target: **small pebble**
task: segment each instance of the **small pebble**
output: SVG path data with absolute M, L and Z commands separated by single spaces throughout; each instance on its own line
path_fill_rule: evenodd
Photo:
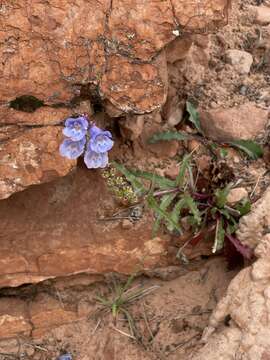
M 122 228 L 126 230 L 131 229 L 133 227 L 133 223 L 129 220 L 128 219 L 124 219 L 122 222 Z

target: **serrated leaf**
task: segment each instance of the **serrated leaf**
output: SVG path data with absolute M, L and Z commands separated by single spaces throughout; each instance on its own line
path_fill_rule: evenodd
M 181 232 L 181 229 L 179 225 L 173 220 L 171 218 L 166 212 L 161 209 L 160 209 L 159 205 L 156 200 L 152 194 L 149 194 L 147 198 L 148 206 L 155 211 L 157 215 L 163 217 L 172 227 L 180 232 Z
M 216 224 L 216 228 L 214 244 L 212 250 L 213 253 L 215 253 L 223 248 L 224 244 L 225 235 L 225 231 L 223 225 L 223 221 L 222 219 L 218 219 Z
M 220 151 L 220 155 L 222 159 L 223 157 L 223 159 L 227 157 L 228 155 L 228 150 L 225 148 L 221 148 Z
M 130 173 L 136 177 L 140 177 L 153 182 L 158 185 L 161 189 L 165 189 L 174 187 L 176 186 L 176 182 L 172 180 L 162 176 L 148 172 L 137 170 L 130 170 Z
M 235 222 L 233 218 L 231 218 L 230 221 L 234 222 L 232 223 L 227 223 L 226 228 L 226 234 L 227 234 L 231 235 L 235 233 L 238 228 L 238 224 Z
M 172 220 L 176 223 L 180 222 L 179 221 L 181 211 L 185 204 L 185 199 L 181 198 L 182 199 L 178 200 L 173 209 L 170 215 Z M 169 231 L 173 231 L 174 229 L 168 223 L 167 227 Z
M 240 216 L 246 215 L 246 214 L 250 212 L 251 208 L 251 203 L 249 199 L 243 199 L 243 200 L 236 204 L 235 208 L 240 212 Z
M 169 141 L 174 140 L 181 141 L 185 140 L 189 138 L 189 136 L 183 133 L 178 132 L 174 131 L 166 131 L 158 133 L 155 134 L 151 137 L 148 140 L 149 143 L 152 144 L 156 143 L 160 141 Z
M 225 188 L 221 189 L 217 189 L 215 192 L 216 205 L 219 209 L 224 208 L 227 202 L 227 198 L 231 187 L 227 186 Z
M 191 196 L 187 195 L 186 194 L 185 199 L 184 197 L 186 206 L 190 211 L 194 218 L 198 225 L 199 224 L 201 223 L 201 215 L 196 203 Z
M 186 108 L 190 116 L 189 115 L 189 119 L 194 125 L 198 131 L 198 132 L 202 134 L 203 133 L 202 130 L 200 121 L 199 114 L 197 110 L 191 103 L 187 101 L 186 104 Z
M 223 215 L 225 218 L 229 220 L 231 217 L 231 216 L 228 210 L 226 209 L 221 208 L 220 210 L 219 208 L 219 213 Z
M 139 195 L 143 194 L 146 190 L 143 185 L 137 178 L 134 174 L 123 165 L 119 163 L 115 162 L 112 162 L 113 166 L 126 177 L 126 178 L 131 184 L 135 192 Z
M 169 194 L 165 195 L 161 198 L 161 200 L 159 208 L 163 211 L 165 212 L 167 209 L 169 207 L 176 196 L 178 194 L 174 193 L 173 194 Z M 154 237 L 157 233 L 160 226 L 161 221 L 163 217 L 159 214 L 158 214 L 153 226 L 153 235 Z M 175 222 L 177 222 L 176 220 Z
M 261 146 L 257 143 L 251 140 L 236 140 L 228 143 L 230 144 L 230 145 L 239 149 L 246 153 L 251 159 L 255 160 L 262 156 L 263 154 L 263 150 Z
M 184 156 L 179 169 L 179 173 L 178 174 L 175 182 L 177 186 L 182 187 L 185 179 L 185 176 L 186 172 L 188 169 L 190 162 L 191 155 L 189 154 Z

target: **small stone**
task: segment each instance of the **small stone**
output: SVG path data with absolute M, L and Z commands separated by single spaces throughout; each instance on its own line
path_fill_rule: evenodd
M 193 139 L 189 141 L 188 144 L 188 150 L 191 152 L 197 150 L 195 151 L 199 150 L 200 146 L 201 146 L 201 142 L 198 141 L 194 139 Z
M 16 338 L 12 338 L 4 340 L 3 340 L 1 335 L 0 344 L 0 353 L 5 353 L 11 355 L 18 354 L 19 348 L 20 348 L 18 340 Z
M 202 172 L 208 171 L 210 169 L 211 163 L 212 160 L 210 156 L 207 155 L 203 155 L 196 159 L 196 162 L 198 169 Z
M 248 90 L 247 86 L 243 85 L 242 87 L 241 85 L 240 91 L 239 91 L 241 95 L 245 96 L 247 94 L 247 90 Z
M 179 165 L 175 164 L 172 164 L 170 167 L 165 170 L 165 176 L 166 176 L 171 179 L 174 180 L 175 180 L 179 173 Z
M 132 220 L 131 222 L 129 219 L 125 219 L 121 222 L 123 223 L 121 224 L 123 229 L 126 230 L 128 230 L 132 228 L 133 226 Z
M 248 74 L 252 65 L 253 61 L 253 58 L 251 54 L 245 51 L 234 49 L 226 51 L 226 61 L 230 64 L 241 74 Z
M 173 63 L 177 61 L 182 60 L 186 57 L 190 48 L 192 44 L 192 40 L 190 36 L 186 36 L 184 37 L 180 37 L 169 43 L 166 48 L 166 56 L 167 60 L 169 63 Z
M 177 125 L 182 121 L 185 108 L 185 102 L 181 101 L 178 96 L 171 96 L 173 97 L 168 97 L 168 98 L 163 108 L 162 112 L 162 116 L 167 122 L 170 127 L 173 127 Z
M 261 6 L 257 7 L 252 7 L 255 11 L 255 23 L 259 24 L 260 25 L 266 25 L 270 23 L 270 7 L 266 6 Z
M 25 350 L 26 353 L 28 357 L 32 357 L 35 353 L 35 349 L 34 346 L 27 346 Z
M 136 140 L 141 134 L 143 130 L 144 124 L 144 115 L 138 115 L 140 116 L 132 115 L 127 115 L 127 117 L 120 120 L 119 121 L 120 130 L 123 137 L 132 141 Z
M 184 111 L 183 110 L 180 106 L 178 106 L 174 108 L 171 108 L 171 110 L 168 115 L 167 120 L 169 126 L 173 127 L 179 124 L 182 120 Z
M 223 142 L 241 139 L 245 140 L 250 139 L 254 139 L 262 133 L 267 125 L 269 111 L 261 108 L 252 102 L 247 102 L 247 103 L 226 109 L 222 108 L 216 109 L 210 109 L 207 111 L 200 111 L 201 126 L 205 135 L 211 139 L 219 142 Z
M 162 132 L 163 130 L 160 126 L 151 124 L 151 126 L 145 126 L 141 137 L 142 139 L 142 144 L 144 148 L 154 154 L 159 158 L 172 158 L 176 156 L 179 152 L 180 149 L 181 151 L 181 144 L 180 142 L 175 140 L 169 141 L 160 141 L 156 143 L 152 144 L 149 143 L 149 140 L 154 134 Z
M 246 189 L 244 188 L 233 188 L 235 189 L 231 189 L 228 195 L 227 200 L 228 204 L 233 205 L 242 200 L 248 197 L 248 193 Z

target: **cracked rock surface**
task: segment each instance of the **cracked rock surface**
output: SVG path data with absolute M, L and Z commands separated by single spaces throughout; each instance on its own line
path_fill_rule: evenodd
M 47 1 L 29 0 L 3 0 L 0 5 L 0 78 L 1 82 L 0 103 L 0 198 L 4 198 L 33 184 L 41 183 L 66 174 L 73 168 L 75 162 L 68 162 L 58 156 L 58 146 L 61 141 L 60 130 L 53 129 L 50 125 L 60 125 L 66 116 L 75 112 L 74 99 L 80 97 L 82 87 L 88 88 L 90 84 L 108 109 L 113 108 L 115 113 L 131 112 L 141 114 L 150 112 L 161 107 L 166 101 L 168 85 L 167 74 L 167 65 L 164 48 L 178 36 L 183 33 L 213 29 L 226 22 L 229 0 L 190 1 L 156 0 L 147 1 L 139 0 L 89 0 L 51 0 Z M 44 106 L 31 113 L 22 111 L 18 106 L 11 109 L 9 104 L 23 97 L 30 97 Z M 42 130 L 26 127 L 26 125 L 38 125 L 43 126 L 47 135 L 37 139 L 35 135 Z M 27 143 L 29 149 L 36 148 L 26 153 L 21 153 L 20 146 Z

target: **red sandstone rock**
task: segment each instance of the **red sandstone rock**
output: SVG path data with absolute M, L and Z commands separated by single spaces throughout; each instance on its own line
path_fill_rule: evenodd
M 0 298 L 0 339 L 11 338 L 20 335 L 29 335 L 32 327 L 28 319 L 27 312 L 27 304 L 23 301 L 18 299 L 12 298 Z
M 160 108 L 165 103 L 168 89 L 166 56 L 163 49 L 180 34 L 178 27 L 184 27 L 185 31 L 194 31 L 224 24 L 227 14 L 229 0 L 208 1 L 169 1 L 117 0 L 113 2 L 106 0 L 97 1 L 91 0 L 60 1 L 50 0 L 45 2 L 16 0 L 12 1 L 6 0 L 1 2 L 0 33 L 0 78 L 1 82 L 0 123 L 0 150 L 0 198 L 4 198 L 30 185 L 40 183 L 68 173 L 74 167 L 74 162 L 68 162 L 57 154 L 59 140 L 58 131 L 49 127 L 45 129 L 23 128 L 17 125 L 53 125 L 60 124 L 64 118 L 75 112 L 87 112 L 89 107 L 81 106 L 79 110 L 71 101 L 80 95 L 80 91 L 84 86 L 84 96 L 93 91 L 101 98 L 107 112 L 113 116 L 118 116 L 124 112 L 143 114 Z M 32 96 L 45 105 L 32 113 L 19 111 L 9 108 L 10 101 L 23 97 Z M 168 50 L 182 42 L 190 46 L 190 39 L 188 35 L 187 39 L 180 37 Z M 181 49 L 174 50 L 174 58 L 182 58 Z M 65 107 L 52 109 L 51 105 L 60 105 Z M 28 151 L 23 143 L 30 146 Z M 24 148 L 22 156 L 20 147 Z
M 51 181 L 57 177 L 67 175 L 74 167 L 77 161 L 72 161 L 61 157 L 59 153 L 59 146 L 62 140 L 62 131 L 61 127 L 51 126 L 33 129 L 24 128 L 22 132 L 17 136 L 13 138 L 4 140 L 0 145 L 0 199 L 6 198 L 15 192 L 20 191 L 31 185 Z
M 152 227 L 147 214 L 130 229 L 123 231 L 121 223 L 98 220 L 101 215 L 109 216 L 116 209 L 112 196 L 108 193 L 98 172 L 78 169 L 76 173 L 54 182 L 29 189 L 0 202 L 0 239 L 1 243 L 0 262 L 0 287 L 17 286 L 26 283 L 38 282 L 46 279 L 80 273 L 101 274 L 109 272 L 115 272 L 129 274 L 135 271 L 151 269 L 157 266 L 166 265 L 168 260 L 166 253 L 168 244 L 165 238 L 158 238 L 152 239 Z
M 264 131 L 267 124 L 269 111 L 258 107 L 253 103 L 248 103 L 228 109 L 220 109 L 205 111 L 201 111 L 201 126 L 206 136 L 214 140 L 222 142 L 240 139 L 254 139 Z

